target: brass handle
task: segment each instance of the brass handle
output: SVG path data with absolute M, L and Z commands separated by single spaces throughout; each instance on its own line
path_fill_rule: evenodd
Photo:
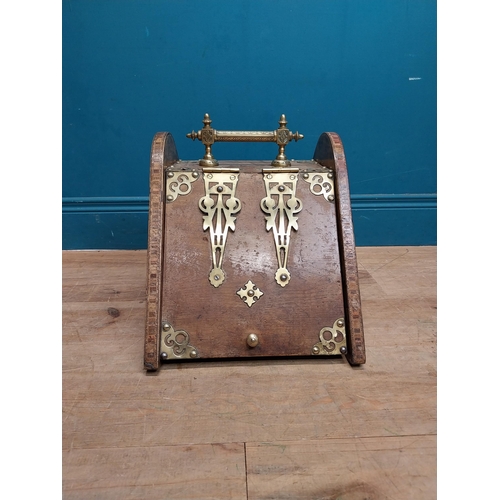
M 294 134 L 286 127 L 287 123 L 286 116 L 282 114 L 279 121 L 279 128 L 273 131 L 219 131 L 212 128 L 209 113 L 204 116 L 204 127 L 197 132 L 193 130 L 185 136 L 194 140 L 199 139 L 205 146 L 205 155 L 199 162 L 199 166 L 210 167 L 216 166 L 220 163 L 212 156 L 211 147 L 216 142 L 275 142 L 279 148 L 278 154 L 270 165 L 277 167 L 286 167 L 291 165 L 285 154 L 285 146 L 292 140 L 297 141 L 305 137 L 297 132 Z

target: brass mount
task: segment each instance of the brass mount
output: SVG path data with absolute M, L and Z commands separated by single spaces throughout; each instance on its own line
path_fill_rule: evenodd
M 212 251 L 212 269 L 209 275 L 209 281 L 216 289 L 225 281 L 225 274 L 222 268 L 222 263 L 229 229 L 234 232 L 236 219 L 235 215 L 241 210 L 241 201 L 235 196 L 239 175 L 239 169 L 226 169 L 204 168 L 203 173 L 205 188 L 205 196 L 200 199 L 198 206 L 204 214 L 203 231 L 210 229 L 210 240 Z
M 212 156 L 212 145 L 216 142 L 274 142 L 279 146 L 278 154 L 271 164 L 273 167 L 287 167 L 292 164 L 286 157 L 285 152 L 285 148 L 288 143 L 293 140 L 297 141 L 305 137 L 297 132 L 294 135 L 287 127 L 287 121 L 284 114 L 281 115 L 279 122 L 279 128 L 273 131 L 224 131 L 216 130 L 211 127 L 211 120 L 208 112 L 203 118 L 204 127 L 197 132 L 193 130 L 185 136 L 194 140 L 199 139 L 205 146 L 205 154 L 203 158 L 199 160 L 199 165 L 205 167 L 213 167 L 219 164 L 217 160 Z

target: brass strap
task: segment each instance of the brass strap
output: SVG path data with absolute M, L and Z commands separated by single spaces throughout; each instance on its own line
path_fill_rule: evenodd
M 288 253 L 290 243 L 291 229 L 298 230 L 298 217 L 296 216 L 302 209 L 303 205 L 301 200 L 296 197 L 296 190 L 298 178 L 298 168 L 290 168 L 288 169 L 263 169 L 263 175 L 266 192 L 266 197 L 261 200 L 261 208 L 266 215 L 266 230 L 268 231 L 272 229 L 274 237 L 278 263 L 278 269 L 275 274 L 275 279 L 278 284 L 283 287 L 289 283 L 290 279 L 290 273 L 287 268 Z
M 217 288 L 225 281 L 225 274 L 222 265 L 229 228 L 234 232 L 236 219 L 235 215 L 241 210 L 241 202 L 236 196 L 236 189 L 239 177 L 239 169 L 221 169 L 203 168 L 203 176 L 205 187 L 205 196 L 199 200 L 199 208 L 204 213 L 203 220 L 203 231 L 210 229 L 210 241 L 212 252 L 212 269 L 209 275 L 209 280 L 212 285 Z

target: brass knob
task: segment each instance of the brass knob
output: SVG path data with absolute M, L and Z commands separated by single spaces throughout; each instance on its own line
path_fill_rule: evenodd
M 249 334 L 247 338 L 247 342 L 248 346 L 253 348 L 254 347 L 258 345 L 259 341 L 258 337 L 257 335 L 252 333 L 253 334 Z

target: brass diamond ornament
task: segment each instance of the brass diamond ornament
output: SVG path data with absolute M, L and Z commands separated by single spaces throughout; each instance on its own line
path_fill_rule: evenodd
M 250 280 L 241 288 L 236 292 L 245 303 L 250 307 L 263 295 L 263 292 Z

